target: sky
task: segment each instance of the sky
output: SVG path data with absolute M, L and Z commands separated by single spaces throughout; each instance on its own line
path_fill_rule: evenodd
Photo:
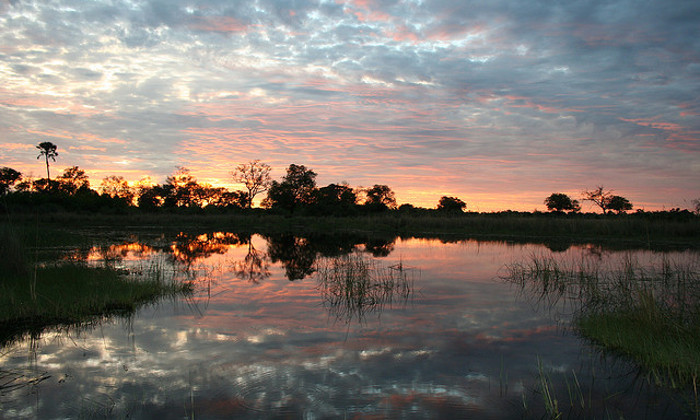
M 383 0 L 201 0 L 0 0 L 0 164 L 39 178 L 46 175 L 35 145 L 46 140 L 57 144 L 59 155 L 51 175 L 75 164 L 86 171 L 94 187 L 106 176 L 117 175 L 134 182 L 147 176 L 160 184 L 179 167 L 189 168 L 199 181 L 233 188 L 230 172 L 239 164 L 258 159 L 272 166 L 274 179 L 282 178 L 289 163 L 302 164 L 316 172 L 318 186 L 344 182 L 356 187 L 384 184 L 394 189 L 398 202 L 433 208 L 443 195 L 460 197 L 471 211 L 546 210 L 542 200 L 555 191 L 580 199 L 582 191 L 601 185 L 646 210 L 688 208 L 700 194 L 700 3 L 696 0 L 525 1 Z

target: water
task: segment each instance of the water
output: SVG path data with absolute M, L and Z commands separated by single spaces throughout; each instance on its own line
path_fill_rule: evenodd
M 559 412 L 571 417 L 676 418 L 690 414 L 692 403 L 684 393 L 655 388 L 627 361 L 608 356 L 575 335 L 569 328 L 572 308 L 563 302 L 546 303 L 501 278 L 505 264 L 536 254 L 552 254 L 544 245 L 466 240 L 447 244 L 437 240 L 408 239 L 361 241 L 350 237 L 313 239 L 288 236 L 268 237 L 212 233 L 173 237 L 143 234 L 73 253 L 96 264 L 108 263 L 132 272 L 156 264 L 181 277 L 196 279 L 198 292 L 188 299 L 168 300 L 143 308 L 129 318 L 111 318 L 95 325 L 47 332 L 40 338 L 11 344 L 0 350 L 0 415 L 4 418 L 304 418 L 540 418 L 546 414 L 542 384 L 548 385 L 557 399 Z M 360 296 L 361 300 L 344 299 L 337 283 L 329 285 L 317 270 L 345 260 L 347 253 L 370 270 L 373 292 Z M 597 254 L 596 258 L 615 258 L 631 251 L 604 251 L 592 246 L 574 246 L 556 254 L 565 259 Z M 659 259 L 659 253 L 635 251 L 637 259 Z M 666 254 L 681 259 L 687 251 Z M 375 286 L 382 279 L 392 281 Z

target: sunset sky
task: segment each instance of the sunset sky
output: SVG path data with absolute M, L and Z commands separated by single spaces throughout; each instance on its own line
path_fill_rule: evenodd
M 554 191 L 580 198 L 580 191 L 602 185 L 647 210 L 691 207 L 691 199 L 700 198 L 700 2 L 696 0 L 615 1 L 297 0 L 232 1 L 228 0 L 0 0 L 0 164 L 37 177 L 46 176 L 35 145 L 46 140 L 59 145 L 53 175 L 74 164 L 86 170 L 94 187 L 107 175 L 120 175 L 133 182 L 147 176 L 160 183 L 178 167 L 188 167 L 200 181 L 232 187 L 229 173 L 238 164 L 258 158 L 272 166 L 274 179 L 280 179 L 289 163 L 303 164 L 317 172 L 319 186 L 345 181 L 353 186 L 390 185 L 400 202 L 434 208 L 442 195 L 458 196 L 474 211 L 546 209 L 542 200 Z

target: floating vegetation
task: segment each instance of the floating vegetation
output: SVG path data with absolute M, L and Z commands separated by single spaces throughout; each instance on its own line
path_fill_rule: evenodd
M 338 319 L 350 323 L 354 318 L 361 323 L 369 313 L 374 313 L 379 316 L 384 308 L 395 303 L 406 304 L 414 290 L 414 278 L 416 270 L 405 266 L 401 263 L 385 267 L 379 266 L 369 257 L 359 253 L 350 254 L 323 260 L 317 264 L 315 276 L 318 280 L 320 290 L 324 299 L 324 306 Z

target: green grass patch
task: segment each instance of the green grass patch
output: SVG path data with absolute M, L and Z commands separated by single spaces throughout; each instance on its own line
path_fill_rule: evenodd
M 654 382 L 675 387 L 695 383 L 700 373 L 700 327 L 696 324 L 688 325 L 673 319 L 666 314 L 662 308 L 650 308 L 639 306 L 607 312 L 584 313 L 576 321 L 576 325 L 581 334 L 585 337 L 609 350 L 630 358 L 644 368 Z
M 112 315 L 128 315 L 144 304 L 155 302 L 163 297 L 190 293 L 193 287 L 191 283 L 166 279 L 163 267 L 154 265 L 139 273 L 130 273 L 107 266 L 101 267 L 91 266 L 84 262 L 68 261 L 40 262 L 37 257 L 37 246 L 32 249 L 25 246 L 25 242 L 34 243 L 40 232 L 31 228 L 2 225 L 0 229 L 0 345 L 27 334 L 40 334 L 45 328 L 75 325 L 93 322 Z
M 577 261 L 562 261 L 550 256 L 532 256 L 529 260 L 508 265 L 504 278 L 521 286 L 539 301 L 551 306 L 563 303 L 574 309 L 573 327 L 583 337 L 600 346 L 605 350 L 631 359 L 642 368 L 655 383 L 673 387 L 695 387 L 700 373 L 700 263 L 696 254 L 689 254 L 677 261 L 661 258 L 651 264 L 642 264 L 629 255 L 615 263 L 604 264 L 597 258 L 582 258 Z
M 159 273 L 152 273 L 149 278 L 140 279 L 125 275 L 112 268 L 100 267 L 91 267 L 84 264 L 71 262 L 67 264 L 39 268 L 28 276 L 0 276 L 0 342 L 5 342 L 24 333 L 38 333 L 51 326 L 70 325 L 91 322 L 106 316 L 117 315 L 129 315 L 142 305 L 156 301 L 163 297 L 191 293 L 192 284 L 161 281 Z
M 91 267 L 81 263 L 70 262 L 66 264 L 48 266 L 39 268 L 27 275 L 15 276 L 0 275 L 0 344 L 27 333 L 39 333 L 50 326 L 71 325 L 92 322 L 107 316 L 116 315 L 127 316 L 144 304 L 155 302 L 163 297 L 190 293 L 193 286 L 189 283 L 163 281 L 157 269 L 148 274 L 143 278 L 128 276 L 114 269 L 106 267 Z

